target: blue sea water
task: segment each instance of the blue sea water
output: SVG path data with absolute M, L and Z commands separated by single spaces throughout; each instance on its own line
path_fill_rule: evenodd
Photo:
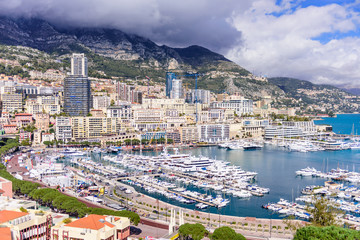
M 237 216 L 246 216 L 262 218 L 280 218 L 280 216 L 260 207 L 270 202 L 274 203 L 283 198 L 291 201 L 298 197 L 302 188 L 309 185 L 323 185 L 325 181 L 324 179 L 308 177 L 297 177 L 294 171 L 310 166 L 323 171 L 338 167 L 346 169 L 360 171 L 360 151 L 345 150 L 343 151 L 328 151 L 301 153 L 299 152 L 288 152 L 276 147 L 267 146 L 262 149 L 254 151 L 229 150 L 212 147 L 197 148 L 189 151 L 183 151 L 197 156 L 201 155 L 228 161 L 234 165 L 240 166 L 245 170 L 258 172 L 255 183 L 260 186 L 270 188 L 270 193 L 262 197 L 257 197 L 253 196 L 248 199 L 242 199 L 225 195 L 225 197 L 231 200 L 230 204 L 220 210 L 221 214 Z M 150 194 L 164 201 L 180 206 L 194 209 L 194 205 L 190 205 L 182 204 L 176 201 L 168 199 L 160 195 Z M 213 213 L 217 213 L 217 208 L 210 208 L 209 210 L 205 210 Z M 199 191 L 199 189 L 191 186 L 187 189 Z M 214 197 L 217 194 L 212 191 Z
M 320 178 L 304 177 L 297 177 L 295 171 L 299 170 L 308 166 L 324 171 L 339 167 L 344 169 L 360 171 L 360 150 L 327 151 L 311 152 L 306 153 L 296 152 L 289 152 L 277 147 L 271 146 L 266 146 L 262 149 L 253 151 L 231 150 L 221 149 L 217 147 L 205 147 L 182 151 L 185 153 L 190 153 L 196 156 L 203 155 L 215 159 L 219 159 L 227 161 L 248 171 L 255 171 L 258 173 L 255 183 L 260 186 L 270 188 L 270 193 L 262 197 L 256 197 L 254 196 L 249 199 L 242 199 L 235 197 L 225 195 L 226 198 L 230 198 L 231 202 L 225 207 L 220 210 L 221 214 L 246 217 L 244 216 L 263 218 L 279 218 L 283 217 L 260 207 L 270 202 L 276 202 L 283 198 L 291 201 L 301 195 L 301 189 L 309 185 L 323 185 L 325 180 Z M 329 124 L 333 125 L 334 130 L 343 133 L 350 133 L 353 124 L 359 128 L 360 115 L 351 114 L 347 115 L 338 115 L 337 118 L 327 118 L 321 121 L 317 121 L 316 124 Z M 182 204 L 176 201 L 168 199 L 160 195 L 149 194 L 172 204 L 193 209 L 195 208 L 194 204 L 190 205 Z M 189 190 L 196 190 L 205 193 L 205 190 L 189 186 Z M 203 211 L 209 211 L 213 213 L 218 213 L 217 208 L 211 208 Z M 143 153 L 156 155 L 159 153 Z M 215 191 L 211 195 L 216 196 Z
M 318 125 L 323 124 L 333 125 L 333 132 L 338 133 L 336 134 L 360 134 L 360 114 L 338 114 L 337 117 L 332 118 L 328 117 L 329 118 L 323 118 L 323 120 L 317 120 L 313 121 Z M 354 132 L 352 133 L 353 125 L 354 127 Z

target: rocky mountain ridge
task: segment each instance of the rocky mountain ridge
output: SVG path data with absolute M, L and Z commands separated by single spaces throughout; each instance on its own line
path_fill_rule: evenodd
M 37 19 L 16 19 L 0 16 L 0 44 L 8 46 L 21 46 L 30 47 L 25 51 L 17 51 L 21 59 L 26 58 L 32 61 L 34 67 L 45 62 L 54 62 L 50 67 L 68 69 L 70 53 L 75 52 L 84 52 L 89 60 L 89 71 L 91 76 L 102 76 L 98 73 L 105 73 L 107 77 L 132 78 L 150 76 L 153 81 L 165 83 L 165 71 L 173 71 L 178 73 L 193 72 L 199 72 L 204 75 L 198 79 L 198 87 L 218 93 L 226 92 L 231 93 L 238 92 L 245 97 L 257 100 L 265 96 L 271 96 L 280 107 L 304 106 L 298 103 L 300 98 L 296 89 L 302 87 L 294 80 L 278 79 L 278 81 L 269 81 L 265 78 L 253 76 L 250 72 L 221 55 L 200 46 L 192 46 L 185 48 L 173 48 L 164 45 L 160 46 L 148 39 L 132 34 L 128 34 L 116 29 L 90 28 L 63 29 L 43 20 Z M 194 88 L 194 79 L 184 77 L 183 81 Z M 289 87 L 289 82 L 293 81 L 295 88 L 286 88 L 280 83 L 284 80 Z M 329 91 L 333 91 L 342 97 L 347 94 L 329 87 Z M 339 97 L 328 94 L 332 99 L 339 99 Z M 37 51 L 33 49 L 41 50 L 34 55 L 28 53 Z M 307 96 L 303 94 L 303 98 L 308 100 Z M 284 97 L 291 100 L 283 101 Z M 310 100 L 305 104 L 312 104 Z

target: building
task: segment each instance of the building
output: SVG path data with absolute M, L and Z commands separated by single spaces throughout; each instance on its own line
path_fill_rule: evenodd
M 33 145 L 38 145 L 42 143 L 41 139 L 41 135 L 42 135 L 41 131 L 35 130 L 33 133 Z
M 22 113 L 17 113 L 16 115 L 15 113 L 15 117 L 16 125 L 19 127 L 24 127 L 32 123 L 33 123 L 33 119 L 32 114 Z
M 28 212 L 12 211 L 6 210 L 2 210 L 0 213 L 0 223 L 3 227 L 7 227 L 11 229 L 12 239 L 24 240 L 29 239 L 46 240 L 51 239 L 51 234 L 50 230 L 53 223 L 51 213 L 43 212 L 36 212 L 34 211 Z
M 40 131 L 47 131 L 49 129 L 49 125 L 50 119 L 49 114 L 45 113 L 36 113 L 35 115 L 34 113 L 35 125 L 36 129 Z
M 36 71 L 33 70 L 29 72 L 31 78 L 34 79 L 47 79 L 56 81 L 58 80 L 62 80 L 65 78 L 65 74 L 62 73 L 57 70 L 52 69 L 48 69 L 46 72 Z
M 269 120 L 264 120 L 250 119 L 246 119 L 242 121 L 242 125 L 241 130 L 237 135 L 244 137 L 261 137 L 263 136 L 265 132 L 265 128 L 269 126 Z
M 107 117 L 118 117 L 122 119 L 132 119 L 132 117 L 131 104 L 127 102 L 123 102 L 117 105 L 107 107 Z
M 206 124 L 202 125 L 198 125 L 199 141 L 202 142 L 211 142 L 213 143 L 218 142 L 225 141 L 229 140 L 230 135 L 229 134 L 229 125 L 225 124 L 215 124 L 207 125 L 209 124 Z
M 56 138 L 58 141 L 60 140 L 66 143 L 72 140 L 72 119 L 68 117 L 58 117 L 56 118 L 56 122 L 55 124 L 56 128 L 55 135 L 56 133 Z
M 127 101 L 127 98 L 129 89 L 126 83 L 118 82 L 116 82 L 116 86 L 117 100 L 126 101 Z
M 167 128 L 167 123 L 164 122 L 164 114 L 165 116 L 164 110 L 160 109 L 150 109 L 152 110 L 146 109 L 135 109 L 133 112 L 133 119 L 132 124 L 135 128 L 136 129 L 142 131 L 154 130 L 165 129 Z
M 98 117 L 73 117 L 72 120 L 72 126 L 73 138 L 76 140 L 80 140 L 92 138 L 97 138 L 102 137 L 108 135 L 114 135 L 120 132 L 121 128 L 122 122 L 121 118 Z
M 13 124 L 6 124 L 8 125 L 3 125 L 3 128 L 5 132 L 5 134 L 12 134 L 17 133 L 18 129 L 17 131 L 17 125 Z
M 305 136 L 301 128 L 290 126 L 292 127 L 280 126 L 269 126 L 265 128 L 265 139 L 270 139 L 278 137 L 287 138 L 297 137 L 301 137 Z
M 198 142 L 199 140 L 198 128 L 195 126 L 191 126 L 187 127 L 183 127 L 179 128 L 180 132 L 180 136 L 182 144 L 183 143 L 189 143 Z
M 309 135 L 316 135 L 317 133 L 317 128 L 313 121 L 284 121 L 281 123 L 285 126 L 288 126 L 293 127 L 300 128 L 304 134 Z
M 110 107 L 111 100 L 110 102 L 110 97 L 108 96 L 94 96 L 92 97 L 93 103 L 93 108 L 96 109 L 106 109 L 109 105 Z
M 182 84 L 182 80 L 178 79 L 173 79 L 172 82 L 172 87 L 170 93 L 170 98 L 173 99 L 180 99 L 184 97 Z
M 51 142 L 52 141 L 55 139 L 54 133 L 42 133 L 41 136 L 41 143 L 43 143 L 47 141 Z
M 181 135 L 179 131 L 180 130 L 175 130 L 171 131 L 167 131 L 166 134 L 166 139 L 172 139 L 173 143 L 181 143 Z
M 28 132 L 21 130 L 19 136 L 19 142 L 21 143 L 23 141 L 28 139 L 31 140 L 32 133 L 30 132 Z
M 132 103 L 137 103 L 142 104 L 143 100 L 143 93 L 141 91 L 137 91 L 133 90 L 129 92 L 129 96 L 130 95 L 128 100 Z
M 209 90 L 197 89 L 198 90 L 192 89 L 190 91 L 186 93 L 186 102 L 189 103 L 195 103 L 195 99 L 198 103 L 206 104 L 208 104 L 210 103 L 211 95 Z M 194 97 L 197 96 L 196 98 Z
M 74 75 L 86 77 L 88 76 L 88 68 L 87 59 L 84 54 L 77 54 L 73 53 L 71 60 L 71 75 Z
M 22 104 L 23 106 L 22 99 L 22 94 L 16 93 L 10 93 L 8 94 L 6 93 L 1 95 L 2 105 L 2 110 L 6 112 L 16 112 L 14 111 L 21 112 L 22 110 Z
M 172 88 L 172 82 L 175 78 L 176 80 L 176 76 L 175 73 L 170 72 L 166 72 L 166 96 L 169 97 L 170 97 L 170 95 Z
M 91 116 L 96 117 L 105 117 L 105 115 L 103 111 L 104 110 L 97 109 L 94 109 L 90 110 L 90 112 Z
M 4 178 L 0 177 L 0 196 L 3 197 L 7 197 L 11 199 L 13 195 L 12 192 L 12 182 Z
M 64 112 L 71 116 L 85 116 L 89 114 L 92 103 L 91 100 L 91 93 L 90 82 L 87 76 L 87 60 L 84 54 L 73 54 L 71 61 L 71 75 L 70 75 L 64 79 Z
M 43 113 L 47 113 L 51 115 L 58 114 L 60 114 L 60 102 L 59 97 L 55 96 L 39 96 L 35 99 L 28 99 L 25 104 L 26 112 L 30 114 Z
M 107 216 L 92 214 L 90 215 L 74 221 L 65 225 L 63 224 L 52 227 L 52 239 L 84 240 L 123 240 L 127 239 L 130 234 L 130 221 L 128 218 L 111 216 Z
M 221 108 L 230 109 L 234 111 L 239 116 L 247 114 L 252 114 L 253 112 L 253 101 L 248 99 L 242 98 L 237 99 L 224 100 L 221 102 L 214 102 L 210 103 L 210 108 Z

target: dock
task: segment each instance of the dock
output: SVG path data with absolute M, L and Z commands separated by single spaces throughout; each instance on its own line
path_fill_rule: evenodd
M 175 194 L 176 194 L 187 199 L 196 201 L 197 202 L 203 203 L 210 206 L 214 207 L 218 206 L 214 204 L 203 200 L 201 199 L 196 198 L 180 193 L 182 192 L 177 192 L 164 187 L 162 187 L 150 184 L 137 178 L 133 177 L 127 177 L 122 180 L 128 179 L 126 180 L 131 180 L 135 182 L 138 182 L 144 185 L 151 187 L 156 188 L 160 190 Z

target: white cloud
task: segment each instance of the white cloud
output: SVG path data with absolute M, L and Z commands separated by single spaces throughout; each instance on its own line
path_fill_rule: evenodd
M 255 74 L 260 74 L 270 76 L 289 76 L 312 81 L 316 83 L 345 84 L 360 87 L 360 73 L 359 69 L 360 63 L 360 39 L 356 37 L 349 37 L 330 41 L 322 45 L 319 40 L 313 40 L 321 37 L 322 34 L 336 33 L 341 34 L 356 30 L 359 19 L 357 14 L 345 6 L 332 4 L 319 7 L 311 6 L 304 8 L 294 8 L 288 2 L 279 6 L 275 5 L 275 1 L 269 0 L 255 0 L 252 7 L 244 13 L 232 15 L 231 21 L 238 30 L 242 32 L 243 46 L 236 47 L 229 51 L 226 56 L 251 71 L 255 70 Z M 280 16 L 275 16 L 274 12 L 281 12 Z

